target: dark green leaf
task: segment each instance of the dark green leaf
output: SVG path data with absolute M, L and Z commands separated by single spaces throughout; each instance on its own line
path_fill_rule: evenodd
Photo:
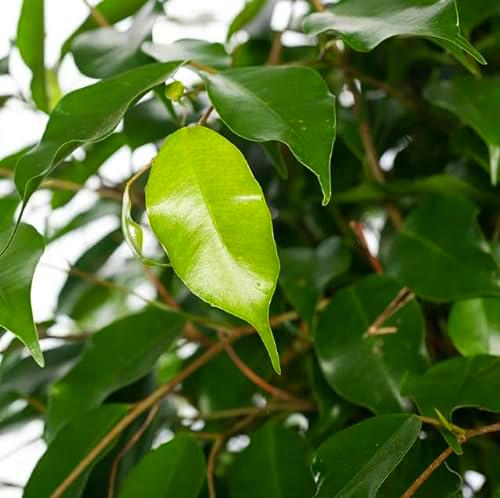
M 148 453 L 144 457 L 132 470 L 125 480 L 118 498 L 163 498 L 171 496 L 177 498 L 197 498 L 201 490 L 205 475 L 205 459 L 199 445 L 194 437 L 185 435 L 177 435 L 173 440 Z
M 0 75 L 10 74 L 9 73 L 9 55 L 6 56 L 0 59 Z
M 305 67 L 254 67 L 227 70 L 216 74 L 203 74 L 210 99 L 222 119 L 234 133 L 246 139 L 259 142 L 278 141 L 288 145 L 295 157 L 318 177 L 323 194 L 323 206 L 329 202 L 331 195 L 331 175 L 330 164 L 335 136 L 335 99 L 317 72 Z
M 231 498 L 252 498 L 257 496 L 261 498 L 299 498 L 310 497 L 314 490 L 314 483 L 306 461 L 306 450 L 305 443 L 297 433 L 271 421 L 250 435 L 251 439 L 250 445 L 237 456 L 229 472 L 229 486 Z
M 222 136 L 207 128 L 198 126 L 182 129 L 169 136 L 153 164 L 146 189 L 146 205 L 151 226 L 165 249 L 177 275 L 193 293 L 210 304 L 220 308 L 252 324 L 260 334 L 272 361 L 275 370 L 279 371 L 279 358 L 268 319 L 269 305 L 275 289 L 279 271 L 279 262 L 273 235 L 271 217 L 262 192 L 241 152 Z
M 419 305 L 414 301 L 407 304 L 384 323 L 382 327 L 397 327 L 397 332 L 386 335 L 368 335 L 368 328 L 396 296 L 400 290 L 400 286 L 390 278 L 379 276 L 369 276 L 359 281 L 351 287 L 336 294 L 330 303 L 320 315 L 315 338 L 315 344 L 321 367 L 328 382 L 339 394 L 355 403 L 368 408 L 376 413 L 398 412 L 408 408 L 408 402 L 400 394 L 399 385 L 406 371 L 420 372 L 426 368 L 426 356 L 423 338 L 424 330 L 424 321 Z
M 140 50 L 141 45 L 145 39 L 151 35 L 153 25 L 159 13 L 158 4 L 153 0 L 144 6 L 135 18 L 130 28 L 126 32 L 118 31 L 112 27 L 104 27 L 83 33 L 74 39 L 71 49 L 75 62 L 81 72 L 89 77 L 103 79 L 148 63 L 149 59 Z M 180 57 L 174 60 L 181 60 Z
M 317 485 L 316 498 L 374 498 L 381 485 L 394 470 L 415 442 L 420 432 L 421 426 L 420 420 L 414 415 L 397 414 L 371 418 L 346 429 L 332 436 L 316 451 L 313 466 L 313 472 Z
M 282 269 L 280 277 L 280 284 L 285 294 L 293 306 L 307 323 L 311 325 L 316 306 L 326 286 L 330 280 L 346 272 L 350 266 L 351 256 L 347 248 L 339 237 L 331 237 L 322 242 L 316 249 L 302 247 L 285 249 L 280 251 L 280 258 Z
M 479 355 L 472 357 L 459 357 L 439 362 L 421 376 L 409 375 L 402 386 L 403 394 L 410 396 L 415 400 L 421 413 L 430 416 L 435 416 L 435 409 L 439 410 L 449 420 L 453 411 L 460 407 L 477 407 L 496 412 L 500 412 L 500 399 L 498 395 L 500 388 L 500 358 L 486 355 Z
M 141 49 L 148 55 L 161 62 L 166 62 L 183 60 L 194 61 L 209 66 L 217 68 L 224 68 L 230 65 L 231 61 L 231 57 L 226 52 L 223 45 L 218 43 L 210 43 L 205 41 L 192 39 L 183 39 L 170 44 L 157 44 L 150 42 L 145 42 Z
M 407 217 L 401 230 L 394 240 L 388 260 L 389 269 L 401 282 L 423 298 L 436 301 L 448 301 L 488 295 L 500 295 L 500 271 L 489 250 L 476 220 L 477 208 L 468 200 L 457 197 L 447 197 L 443 196 L 426 199 Z
M 147 309 L 146 311 L 126 317 L 114 323 L 92 336 L 89 346 L 78 362 L 64 378 L 54 384 L 50 389 L 47 429 L 50 438 L 66 423 L 81 413 L 95 407 L 113 392 L 137 380 L 151 370 L 159 356 L 169 348 L 182 330 L 183 320 L 179 315 L 156 309 Z
M 22 58 L 32 72 L 31 91 L 33 100 L 38 108 L 46 112 L 49 111 L 44 55 L 45 34 L 44 27 L 44 0 L 23 0 L 23 3 L 17 29 L 16 43 Z
M 341 38 L 348 45 L 355 50 L 363 52 L 370 51 L 385 40 L 400 35 L 425 37 L 441 45 L 445 42 L 445 47 L 450 49 L 454 55 L 461 59 L 462 50 L 469 54 L 482 64 L 487 63 L 480 53 L 460 34 L 457 8 L 454 0 L 352 0 L 331 6 L 326 12 L 312 14 L 306 18 L 304 25 L 305 32 L 312 35 L 317 35 L 327 32 Z
M 71 423 L 67 425 L 49 445 L 46 451 L 36 465 L 24 490 L 23 498 L 36 498 L 49 497 L 75 467 L 102 438 L 128 411 L 128 405 L 104 405 L 88 413 L 80 416 Z M 105 452 L 100 454 L 68 489 L 64 494 L 64 498 L 79 498 L 82 492 L 91 469 L 105 454 Z M 108 446 L 107 451 L 112 448 Z
M 226 39 L 229 40 L 233 34 L 241 30 L 257 16 L 266 4 L 268 0 L 247 0 L 243 8 L 232 21 L 229 27 Z
M 500 356 L 500 298 L 480 298 L 458 302 L 453 305 L 449 318 L 448 332 L 456 348 L 465 356 L 472 356 L 478 354 L 488 354 Z

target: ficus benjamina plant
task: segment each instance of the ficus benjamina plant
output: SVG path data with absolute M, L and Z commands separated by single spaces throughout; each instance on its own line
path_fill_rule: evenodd
M 49 115 L 40 141 L 0 159 L 0 224 L 0 431 L 17 435 L 31 420 L 43 421 L 45 450 L 26 483 L 15 484 L 24 498 L 372 498 L 500 497 L 500 2 L 496 0 L 380 0 L 300 1 L 246 0 L 219 42 L 188 38 L 161 45 L 152 30 L 166 18 L 172 22 L 168 0 L 85 1 L 89 15 L 60 48 L 59 62 L 49 67 L 44 54 L 45 0 L 23 0 L 14 44 L 0 63 L 1 78 L 15 78 L 9 67 L 16 56 L 30 70 L 30 93 L 1 96 L 0 107 L 16 99 L 33 111 Z M 64 238 L 80 248 L 78 258 L 51 270 L 66 273 L 50 319 L 35 323 L 31 299 L 34 272 L 45 265 L 42 254 Z M 105 171 L 117 152 L 148 150 L 150 161 L 140 167 L 119 163 L 122 181 L 110 182 Z M 42 189 L 48 213 L 64 213 L 65 223 L 32 226 L 29 208 Z M 80 74 L 95 81 L 65 94 L 59 85 L 64 61 L 72 58 Z M 79 234 L 107 218 L 111 223 L 86 246 Z M 79 191 L 90 191 L 92 200 L 81 207 Z M 36 278 L 34 287 L 51 283 Z

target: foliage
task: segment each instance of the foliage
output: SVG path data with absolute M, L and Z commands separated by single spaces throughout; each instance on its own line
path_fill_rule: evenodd
M 31 95 L 23 103 L 49 115 L 41 140 L 0 160 L 0 174 L 6 179 L 0 203 L 0 322 L 3 347 L 0 366 L 0 431 L 16 431 L 33 418 L 44 421 L 46 449 L 26 485 L 23 497 L 49 498 L 102 496 L 136 498 L 353 497 L 444 497 L 467 491 L 470 497 L 500 496 L 498 457 L 500 366 L 500 123 L 500 9 L 496 0 L 342 0 L 325 7 L 320 0 L 301 2 L 284 33 L 271 30 L 272 1 L 249 0 L 229 26 L 225 44 L 189 39 L 159 45 L 152 37 L 153 25 L 169 12 L 161 0 L 102 0 L 64 43 L 55 69 L 44 61 L 44 0 L 23 0 L 15 46 L 31 74 Z M 115 226 L 82 252 L 66 276 L 51 321 L 34 324 L 30 293 L 35 270 L 43 265 L 43 249 L 68 236 L 78 244 L 79 230 L 106 217 L 114 220 Z M 138 149 L 145 145 L 156 147 L 155 157 L 138 171 L 123 171 L 124 181 L 110 185 L 102 176 L 109 159 L 118 151 Z M 51 210 L 66 214 L 67 224 L 36 231 L 25 210 L 38 190 L 49 190 Z M 83 75 L 100 80 L 61 96 L 56 79 L 63 60 L 71 55 Z M 94 190 L 94 202 L 74 216 L 79 190 Z M 482 489 L 473 489 L 467 479 L 469 469 L 485 475 Z M 0 76 L 9 79 L 9 54 L 1 54 Z M 290 32 L 303 44 L 286 44 Z M 130 17 L 126 31 L 115 24 Z

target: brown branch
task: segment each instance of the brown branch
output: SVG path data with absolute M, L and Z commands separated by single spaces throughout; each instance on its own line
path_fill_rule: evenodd
M 281 42 L 282 32 L 280 31 L 275 33 L 272 45 L 269 54 L 267 63 L 270 65 L 275 65 L 279 64 L 282 48 L 282 40 Z
M 108 491 L 108 498 L 114 498 L 116 478 L 120 461 L 121 461 L 126 454 L 136 445 L 147 429 L 150 426 L 159 410 L 160 403 L 156 403 L 151 409 L 143 423 L 136 433 L 131 438 L 114 459 L 111 470 Z
M 357 239 L 360 246 L 370 263 L 375 272 L 379 274 L 383 274 L 384 270 L 380 262 L 377 257 L 372 254 L 369 248 L 364 232 L 364 228 L 362 223 L 353 219 L 349 224 Z
M 205 126 L 210 116 L 214 109 L 215 108 L 211 105 L 210 105 L 203 114 L 200 118 L 197 124 L 201 126 Z
M 366 333 L 367 336 L 382 335 L 385 333 L 395 333 L 388 330 L 392 327 L 382 328 L 382 325 L 391 317 L 408 303 L 415 298 L 415 294 L 406 287 L 403 287 L 395 297 L 369 327 Z
M 91 3 L 87 0 L 83 0 L 83 1 L 88 8 L 90 12 L 91 16 L 97 25 L 101 27 L 105 27 L 109 26 L 109 23 L 105 16 L 98 10 L 98 8 L 90 4 Z

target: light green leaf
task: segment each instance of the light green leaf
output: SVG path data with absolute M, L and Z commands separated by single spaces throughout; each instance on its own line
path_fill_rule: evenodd
M 216 74 L 203 73 L 210 99 L 221 118 L 234 133 L 246 139 L 259 142 L 278 141 L 288 145 L 297 160 L 317 176 L 323 193 L 323 205 L 327 204 L 331 197 L 331 159 L 335 137 L 335 97 L 331 95 L 323 79 L 313 70 L 303 67 L 251 67 L 227 70 Z
M 243 8 L 232 21 L 228 29 L 226 40 L 229 40 L 233 34 L 241 30 L 257 16 L 266 4 L 268 0 L 247 0 Z
M 146 189 L 146 205 L 150 224 L 165 250 L 177 275 L 193 293 L 205 301 L 246 321 L 257 329 L 265 345 L 275 369 L 279 372 L 279 358 L 268 318 L 270 302 L 275 290 L 279 267 L 270 214 L 260 187 L 254 178 L 244 157 L 236 147 L 214 131 L 200 126 L 181 129 L 168 137 L 153 164 Z
M 30 225 L 21 224 L 11 245 L 0 257 L 0 325 L 11 331 L 24 343 L 37 363 L 43 367 L 44 362 L 38 339 L 37 330 L 33 320 L 30 295 L 33 276 L 35 269 L 44 250 L 44 241 L 41 235 Z M 18 203 L 18 199 L 10 198 L 2 198 L 0 202 L 0 246 L 4 245 L 10 236 L 11 226 L 13 215 Z
M 194 437 L 186 435 L 177 435 L 174 439 L 147 453 L 125 478 L 118 498 L 163 498 L 171 496 L 177 498 L 197 498 L 201 490 L 205 476 L 205 458 L 199 445 Z
M 334 390 L 347 399 L 359 405 L 364 406 L 376 413 L 386 413 L 402 411 L 408 408 L 408 401 L 401 396 L 399 386 L 402 379 L 407 371 L 420 372 L 426 369 L 427 361 L 424 342 L 424 320 L 419 304 L 414 300 L 408 303 L 383 324 L 383 327 L 397 327 L 397 332 L 386 335 L 367 335 L 368 329 L 400 291 L 401 287 L 394 280 L 381 276 L 368 276 L 347 289 L 338 292 L 324 311 L 320 314 L 315 339 L 315 346 L 321 367 L 328 382 Z
M 317 486 L 315 498 L 374 498 L 377 494 L 378 489 L 397 466 L 416 441 L 421 429 L 421 421 L 414 415 L 398 414 L 381 416 L 368 419 L 333 435 L 316 451 L 312 468 Z
M 298 433 L 282 426 L 277 422 L 270 421 L 250 435 L 251 440 L 250 445 L 237 456 L 228 473 L 230 498 L 278 498 L 282 497 L 291 498 L 299 498 L 310 497 L 314 490 L 314 483 L 306 461 L 306 447 L 305 442 Z
M 451 339 L 456 348 L 465 356 L 472 356 L 478 354 L 488 354 L 500 356 L 500 298 L 478 298 L 454 303 L 449 317 L 448 330 Z
M 148 309 L 140 313 L 126 317 L 110 325 L 92 336 L 88 348 L 67 375 L 50 387 L 47 426 L 46 430 L 49 440 L 65 424 L 80 414 L 98 405 L 111 393 L 135 381 L 154 368 L 155 360 L 170 347 L 182 329 L 184 321 L 179 315 L 156 309 Z
M 16 44 L 23 60 L 32 72 L 31 91 L 33 100 L 38 108 L 46 112 L 49 112 L 46 77 L 45 73 L 44 50 L 45 35 L 44 26 L 44 0 L 24 0 L 22 6 L 17 29 Z
M 76 466 L 89 452 L 129 410 L 128 405 L 108 404 L 80 416 L 65 427 L 49 445 L 46 451 L 38 462 L 30 477 L 23 494 L 23 498 L 35 498 L 50 497 L 56 489 Z M 68 489 L 64 494 L 64 498 L 80 498 L 89 474 L 93 467 L 114 445 L 116 441 L 97 457 Z
M 402 386 L 402 393 L 413 398 L 422 414 L 434 417 L 437 408 L 444 416 L 451 420 L 451 416 L 454 410 L 461 407 L 476 407 L 495 412 L 500 412 L 500 400 L 498 394 L 500 387 L 500 358 L 486 355 L 479 355 L 471 357 L 459 357 L 439 362 L 421 376 L 409 375 Z
M 477 79 L 473 77 L 461 76 L 450 80 L 431 83 L 425 90 L 425 96 L 430 102 L 455 114 L 461 121 L 475 130 L 488 146 L 490 159 L 490 174 L 492 184 L 496 185 L 500 177 L 500 126 L 496 110 L 500 104 L 500 78 L 485 78 Z
M 348 45 L 355 50 L 365 52 L 372 50 L 383 41 L 398 35 L 426 37 L 452 51 L 455 56 L 461 60 L 462 50 L 469 54 L 482 64 L 487 64 L 482 56 L 460 33 L 457 8 L 454 0 L 349 0 L 333 5 L 326 11 L 309 15 L 304 22 L 304 30 L 307 34 L 316 35 L 329 32 L 333 35 L 340 38 Z
M 279 282 L 287 298 L 305 321 L 310 325 L 318 302 L 327 284 L 334 278 L 344 273 L 348 270 L 351 260 L 350 252 L 339 237 L 330 237 L 324 241 L 315 249 L 304 247 L 289 248 L 281 250 L 279 254 L 282 268 Z
M 476 220 L 477 208 L 468 200 L 458 197 L 439 196 L 426 199 L 407 217 L 402 228 L 395 238 L 387 260 L 387 270 L 418 295 L 429 300 L 441 302 L 492 295 L 500 295 L 500 273 Z
M 130 28 L 125 32 L 116 30 L 112 27 L 104 27 L 83 33 L 76 37 L 72 44 L 71 50 L 76 64 L 82 73 L 93 78 L 106 78 L 148 63 L 148 58 L 140 50 L 141 45 L 147 37 L 151 35 L 153 25 L 161 10 L 155 1 L 151 1 L 140 10 Z
M 142 46 L 142 51 L 160 62 L 166 62 L 184 60 L 197 62 L 201 64 L 217 68 L 224 68 L 230 65 L 231 61 L 231 57 L 226 52 L 223 45 L 218 43 L 212 43 L 201 40 L 191 39 L 182 39 L 170 44 L 158 44 L 150 42 L 145 42 Z

